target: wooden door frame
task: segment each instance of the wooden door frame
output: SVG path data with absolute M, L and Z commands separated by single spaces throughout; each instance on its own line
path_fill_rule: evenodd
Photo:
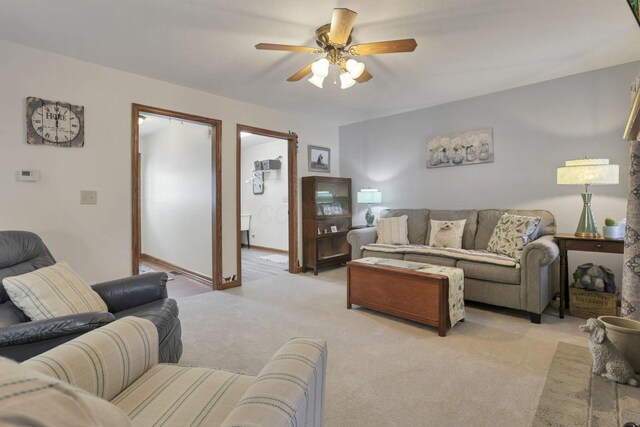
M 141 252 L 141 209 L 140 192 L 141 176 L 139 149 L 139 130 L 138 119 L 139 115 L 145 113 L 165 116 L 211 126 L 214 130 L 211 137 L 212 191 L 212 288 L 217 291 L 225 288 L 222 282 L 222 242 L 221 237 L 222 233 L 221 184 L 221 157 L 222 135 L 222 124 L 220 120 L 179 112 L 140 104 L 132 103 L 132 150 L 131 154 L 132 166 L 132 275 L 138 275 Z
M 237 239 L 237 282 L 240 287 L 242 281 L 241 232 L 241 132 L 245 132 L 262 136 L 286 140 L 288 146 L 287 150 L 288 154 L 288 200 L 289 212 L 288 216 L 289 250 L 289 267 L 288 271 L 291 273 L 298 273 L 302 271 L 300 267 L 298 252 L 298 218 L 297 163 L 297 154 L 298 136 L 294 133 L 285 133 L 241 124 L 237 124 L 236 163 L 236 207 Z

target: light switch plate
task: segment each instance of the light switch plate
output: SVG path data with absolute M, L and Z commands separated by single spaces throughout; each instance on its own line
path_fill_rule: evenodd
M 80 195 L 80 204 L 83 205 L 97 205 L 97 191 L 89 190 L 81 190 Z

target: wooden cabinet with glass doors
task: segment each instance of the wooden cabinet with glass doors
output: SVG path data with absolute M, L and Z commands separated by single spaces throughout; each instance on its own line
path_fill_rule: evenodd
M 303 228 L 303 264 L 304 270 L 313 269 L 315 275 L 319 273 L 317 269 L 349 262 L 350 258 L 350 246 L 347 241 L 346 237 L 352 223 L 351 179 L 347 178 L 311 176 L 302 178 Z

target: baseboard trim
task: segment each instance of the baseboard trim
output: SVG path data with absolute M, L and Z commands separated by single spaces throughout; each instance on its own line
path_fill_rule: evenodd
M 153 256 L 143 253 L 140 257 L 140 261 L 148 261 L 156 263 L 166 268 L 177 271 L 190 278 L 206 285 L 211 286 L 213 282 L 211 277 L 189 270 Z
M 252 244 L 250 248 L 250 249 L 254 249 L 277 253 L 288 255 L 289 254 L 288 250 L 284 250 L 278 249 L 262 246 L 254 245 Z M 242 244 L 242 247 L 248 247 L 244 244 Z
M 219 285 L 219 290 L 224 290 L 232 288 L 241 286 L 241 284 L 238 280 L 234 281 L 224 282 Z

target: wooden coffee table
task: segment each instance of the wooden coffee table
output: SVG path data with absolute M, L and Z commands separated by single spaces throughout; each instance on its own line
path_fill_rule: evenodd
M 365 258 L 347 263 L 348 282 L 347 287 L 347 308 L 351 309 L 354 304 L 428 325 L 438 327 L 439 336 L 445 337 L 449 320 L 449 280 L 446 275 L 426 273 L 418 270 L 425 267 L 431 267 L 427 264 L 378 258 Z

